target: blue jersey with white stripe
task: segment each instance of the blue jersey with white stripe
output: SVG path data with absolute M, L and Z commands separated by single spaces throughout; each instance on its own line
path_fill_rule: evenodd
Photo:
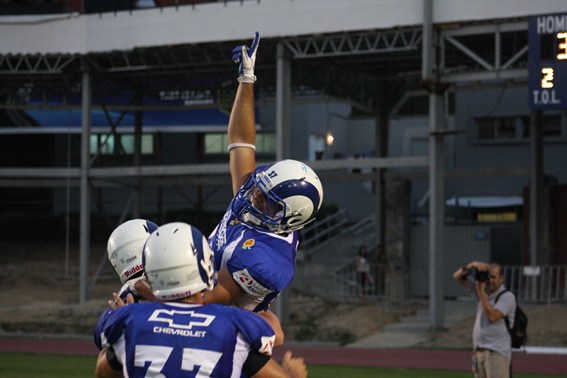
M 275 335 L 270 326 L 256 314 L 236 308 L 222 305 L 195 305 L 180 303 L 143 302 L 125 306 L 118 309 L 106 320 L 102 336 L 103 346 L 112 346 L 124 368 L 124 375 L 132 378 L 141 377 L 240 377 L 242 366 L 251 349 L 263 354 L 271 355 Z
M 146 277 L 144 276 L 138 278 L 130 280 L 123 284 L 121 288 L 118 293 L 121 299 L 126 303 L 128 294 L 132 294 L 135 302 L 139 302 L 141 299 L 138 294 L 135 288 L 135 283 L 140 279 Z M 95 344 L 99 350 L 102 349 L 101 335 L 103 331 L 105 323 L 110 315 L 116 310 L 109 308 L 99 318 L 95 327 L 94 332 L 94 340 Z
M 115 310 L 111 309 L 113 308 L 108 308 L 99 318 L 96 325 L 93 333 L 94 335 L 94 343 L 100 351 L 103 347 L 101 339 L 102 339 L 103 335 L 104 327 L 111 314 L 113 314 Z
M 298 243 L 298 232 L 293 232 L 286 235 L 279 235 L 272 232 L 259 230 L 242 223 L 232 214 L 232 202 L 223 218 L 209 237 L 209 244 L 214 253 L 216 271 L 227 268 L 232 277 L 245 291 L 246 295 L 236 300 L 233 305 L 253 311 L 263 311 L 268 309 L 270 303 L 293 281 L 295 260 Z

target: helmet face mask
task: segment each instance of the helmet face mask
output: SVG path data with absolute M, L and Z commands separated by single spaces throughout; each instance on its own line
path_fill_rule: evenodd
M 175 222 L 160 226 L 148 239 L 144 247 L 143 256 L 143 263 L 146 274 L 154 295 L 163 300 L 175 300 L 188 297 L 204 290 L 212 290 L 214 283 L 213 252 L 210 248 L 206 239 L 199 230 L 185 223 Z
M 293 160 L 284 160 L 265 167 L 259 167 L 250 177 L 236 195 L 232 210 L 242 222 L 259 229 L 272 231 L 279 234 L 291 232 L 302 228 L 313 220 L 322 203 L 323 197 L 323 190 L 319 179 L 313 170 L 303 163 Z M 255 191 L 261 192 L 265 200 L 260 202 L 253 197 L 258 195 Z
M 111 234 L 107 243 L 107 252 L 109 260 L 122 283 L 124 283 L 143 274 L 142 257 L 142 253 L 145 242 L 151 233 L 159 227 L 156 224 L 150 221 L 143 219 L 133 219 L 120 224 Z

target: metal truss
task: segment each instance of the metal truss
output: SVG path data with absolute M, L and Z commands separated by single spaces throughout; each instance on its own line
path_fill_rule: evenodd
M 94 54 L 88 56 L 89 61 L 95 68 L 97 72 L 115 73 L 145 71 L 143 72 L 162 71 L 197 70 L 204 73 L 211 73 L 217 70 L 221 71 L 226 70 L 225 66 L 233 64 L 230 59 L 232 54 L 233 44 L 225 43 L 209 43 L 211 44 L 165 46 L 161 46 L 123 51 L 114 51 L 106 53 Z M 265 55 L 266 51 L 261 52 Z
M 55 75 L 76 69 L 80 70 L 80 65 L 70 65 L 85 57 L 98 73 L 125 74 L 171 72 L 180 72 L 212 78 L 228 71 L 230 53 L 234 45 L 226 43 L 213 43 L 200 45 L 165 46 L 88 55 L 84 57 L 77 55 L 0 55 L 0 75 L 20 75 L 24 74 Z M 527 21 L 521 22 L 495 22 L 478 25 L 460 25 L 454 28 L 438 27 L 439 76 L 442 82 L 451 83 L 500 79 L 525 79 L 527 75 Z M 420 70 L 422 43 L 422 27 L 384 30 L 379 31 L 371 30 L 356 32 L 292 38 L 281 40 L 295 60 L 337 57 L 335 64 L 341 64 L 341 59 L 347 59 L 351 68 L 357 72 L 366 72 L 369 68 L 388 72 L 389 77 L 404 76 L 404 71 L 416 72 Z M 265 40 L 260 52 L 262 61 L 267 68 L 275 64 L 275 47 L 279 40 Z M 413 62 L 408 64 L 408 57 Z
M 506 79 L 527 79 L 528 46 L 527 35 L 527 22 L 512 22 L 514 23 L 477 25 L 473 26 L 462 26 L 456 29 L 440 30 L 440 47 L 441 55 L 440 72 L 441 81 L 447 83 L 499 80 Z
M 353 34 L 348 34 L 332 35 L 316 37 L 309 37 L 293 39 L 283 41 L 285 45 L 292 53 L 294 58 L 299 59 L 354 55 L 405 51 L 416 50 L 420 49 L 422 37 L 420 28 L 411 29 L 378 31 L 371 31 Z
M 79 55 L 0 55 L 0 74 L 62 74 L 65 67 L 66 67 L 75 61 L 80 59 Z

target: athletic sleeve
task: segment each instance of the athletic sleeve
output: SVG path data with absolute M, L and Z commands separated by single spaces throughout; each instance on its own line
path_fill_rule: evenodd
M 124 306 L 117 309 L 111 313 L 111 316 L 108 316 L 106 321 L 102 328 L 101 337 L 100 343 L 102 347 L 110 346 L 116 342 L 120 338 L 123 333 L 125 325 L 128 320 L 130 312 L 135 305 Z
M 109 308 L 100 316 L 98 320 L 93 333 L 94 335 L 94 343 L 100 351 L 103 347 L 103 343 L 102 341 L 104 328 L 108 319 L 113 312 L 114 310 L 111 308 Z
M 227 307 L 228 310 L 232 312 L 232 318 L 241 334 L 250 345 L 253 351 L 263 355 L 271 356 L 272 354 L 275 337 L 274 331 L 266 321 L 256 314 L 242 309 Z
M 242 372 L 246 377 L 252 377 L 267 364 L 271 357 L 267 355 L 263 355 L 256 351 L 251 351 L 243 365 Z
M 113 347 L 109 347 L 106 354 L 107 361 L 110 367 L 114 370 L 121 371 L 123 368 L 122 364 Z
M 281 292 L 290 284 L 293 279 L 294 271 L 294 263 L 293 258 L 296 254 L 287 243 L 278 243 L 278 239 L 264 240 L 260 238 L 243 238 L 236 247 L 234 252 L 231 257 L 227 262 L 227 268 L 233 278 L 248 294 L 258 297 L 265 296 L 275 292 Z

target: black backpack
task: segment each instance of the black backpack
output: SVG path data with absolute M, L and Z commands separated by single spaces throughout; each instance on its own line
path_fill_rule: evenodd
M 510 328 L 509 320 L 506 315 L 504 318 L 505 323 L 511 337 L 511 344 L 513 348 L 520 348 L 526 343 L 527 339 L 527 333 L 528 317 L 518 304 L 516 299 L 515 319 L 513 327 Z M 497 296 L 494 303 L 496 304 L 501 295 L 510 290 L 505 290 L 500 293 Z

